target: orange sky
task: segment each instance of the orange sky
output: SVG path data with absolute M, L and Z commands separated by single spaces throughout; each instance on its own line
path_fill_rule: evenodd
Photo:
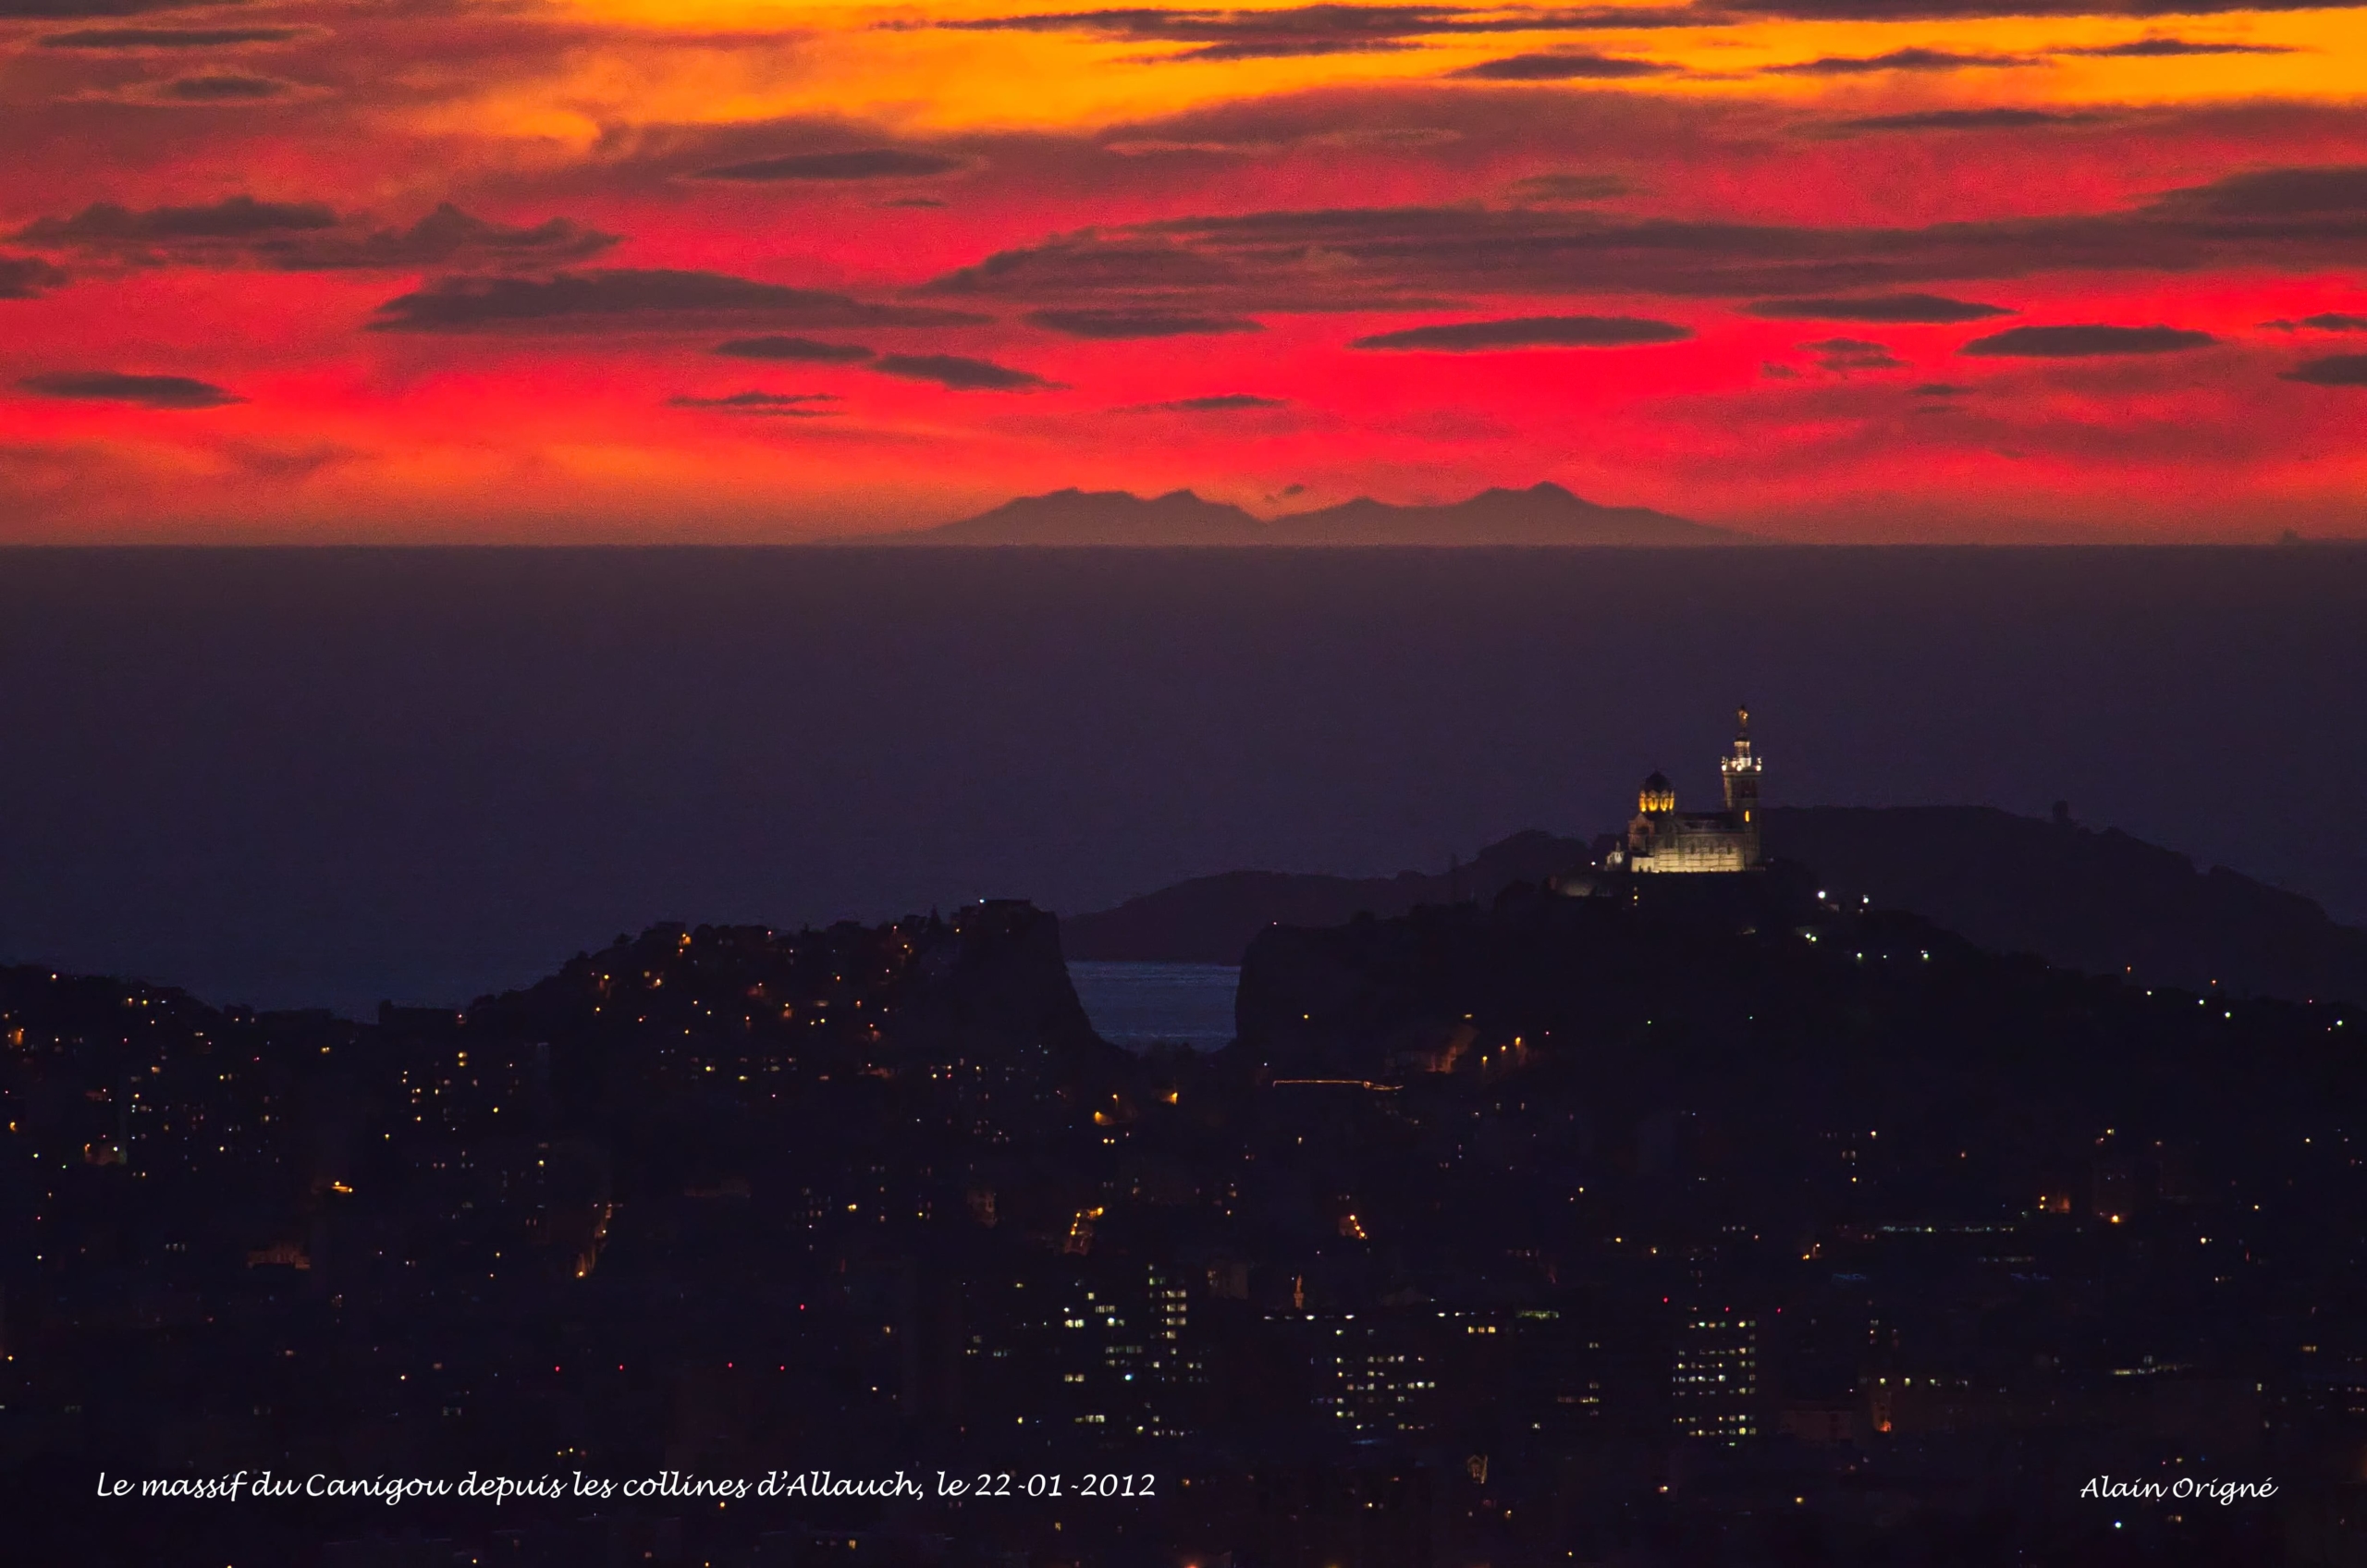
M 2367 8 L 2098 12 L 2069 0 L 1755 0 L 1747 6 L 1333 6 L 1186 9 L 632 0 L 171 5 L 169 0 L 0 0 L 0 541 L 782 541 L 947 520 L 1032 490 L 1188 487 L 1268 513 L 1367 494 L 1414 501 L 1551 478 L 1591 498 L 1801 539 L 2231 539 L 2367 531 Z

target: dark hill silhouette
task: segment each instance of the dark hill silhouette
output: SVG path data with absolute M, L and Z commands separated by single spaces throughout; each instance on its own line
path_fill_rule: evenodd
M 1250 939 L 1270 924 L 1318 927 L 1341 924 L 1362 913 L 1392 917 L 1423 904 L 1474 899 L 1486 901 L 1513 882 L 1544 880 L 1587 860 L 1587 844 L 1531 829 L 1480 851 L 1469 865 L 1439 876 L 1406 870 L 1392 877 L 1357 879 L 1318 875 L 1243 870 L 1192 879 L 1133 900 L 1109 910 L 1063 920 L 1063 949 L 1070 959 L 1192 962 L 1238 963 Z
M 1268 526 L 1238 507 L 1203 499 L 1186 489 L 1147 499 L 1125 492 L 1090 492 L 1071 488 L 1040 496 L 1017 497 L 983 514 L 937 528 L 885 537 L 874 536 L 840 542 L 930 545 L 1252 545 L 1266 542 Z
M 2093 830 L 2062 819 L 2050 822 L 1984 807 L 1775 808 L 1764 813 L 1769 852 L 1813 867 L 1823 888 L 1843 900 L 1912 911 L 1990 950 L 2030 952 L 2060 966 L 2164 985 L 2300 998 L 2367 1000 L 2367 933 L 2337 924 L 2317 903 L 2219 866 L 2201 872 L 2185 856 L 2114 829 Z M 1483 850 L 1459 872 L 1366 879 L 1244 871 L 1190 880 L 1064 923 L 1065 951 L 1073 958 L 1237 963 L 1251 938 L 1271 923 L 1310 926 L 1338 924 L 1365 912 L 1385 917 L 1458 899 L 1488 900 L 1512 882 L 1539 880 L 1586 861 L 1586 844 L 1531 830 Z
M 1766 813 L 1770 848 L 1815 867 L 1832 893 L 1922 913 L 1986 949 L 2033 952 L 2058 965 L 2099 973 L 2128 972 L 2140 981 L 2309 999 L 2367 999 L 2367 932 L 2336 923 L 2318 903 L 2217 865 L 2201 872 L 2188 857 L 2112 828 L 2090 829 L 2059 815 L 2053 823 L 1980 807 L 1793 808 Z
M 1306 545 L 1710 545 L 1748 542 L 1746 535 L 1641 508 L 1611 508 L 1589 503 L 1555 484 L 1541 483 L 1523 491 L 1492 487 L 1465 501 L 1442 506 L 1398 506 L 1367 498 L 1278 519 L 1272 526 L 1276 542 Z
M 1204 499 L 1185 489 L 1146 499 L 1124 492 L 1086 492 L 1075 489 L 1017 498 L 973 518 L 915 533 L 833 542 L 975 545 L 1281 545 L 1306 546 L 1438 545 L 1497 546 L 1686 545 L 1748 543 L 1748 536 L 1645 508 L 1604 507 L 1584 500 L 1556 484 L 1541 483 L 1525 490 L 1491 488 L 1461 502 L 1436 506 L 1401 506 L 1367 498 L 1262 521 L 1236 506 Z

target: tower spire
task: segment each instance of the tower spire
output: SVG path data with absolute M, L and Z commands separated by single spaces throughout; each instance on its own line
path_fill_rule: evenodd
M 1763 764 L 1755 753 L 1749 737 L 1748 704 L 1740 704 L 1736 710 L 1737 729 L 1730 754 L 1720 761 L 1726 809 L 1744 839 L 1745 864 L 1757 866 L 1760 862 L 1758 813 L 1760 778 Z

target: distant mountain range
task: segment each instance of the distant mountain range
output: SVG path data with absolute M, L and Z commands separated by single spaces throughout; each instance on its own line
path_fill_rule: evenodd
M 1017 498 L 980 515 L 933 529 L 830 541 L 849 545 L 1044 546 L 1319 546 L 1442 545 L 1471 546 L 1698 545 L 1755 543 L 1754 537 L 1645 508 L 1599 507 L 1550 482 L 1523 490 L 1490 488 L 1465 501 L 1441 506 L 1400 506 L 1366 498 L 1264 521 L 1234 505 L 1206 500 L 1184 489 L 1147 499 L 1125 492 L 1063 491 Z
M 2058 966 L 2189 989 L 2367 1002 L 2367 932 L 2337 924 L 2317 903 L 2218 866 L 2201 872 L 2185 856 L 2114 829 L 2093 830 L 2064 819 L 2049 822 L 1984 807 L 1772 808 L 1763 815 L 1769 853 L 1813 867 L 1822 887 L 1843 900 L 1914 912 L 1993 951 L 2032 953 Z M 1486 848 L 1455 872 L 1364 879 L 1244 870 L 1197 878 L 1062 922 L 1063 949 L 1070 959 L 1238 963 L 1249 939 L 1269 924 L 1330 926 L 1367 911 L 1382 917 L 1455 899 L 1490 900 L 1509 883 L 1541 880 L 1588 862 L 1589 845 L 1532 829 Z

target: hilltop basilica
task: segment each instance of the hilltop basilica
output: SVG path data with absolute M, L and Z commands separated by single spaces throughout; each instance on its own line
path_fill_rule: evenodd
M 1725 809 L 1713 813 L 1678 813 L 1674 787 L 1658 770 L 1646 778 L 1639 792 L 1637 813 L 1629 824 L 1624 844 L 1605 855 L 1605 865 L 1636 873 L 1731 873 L 1756 870 L 1764 866 L 1759 816 L 1759 795 L 1762 759 L 1754 753 L 1748 733 L 1748 711 L 1737 709 L 1738 729 L 1730 753 L 1719 759 Z

